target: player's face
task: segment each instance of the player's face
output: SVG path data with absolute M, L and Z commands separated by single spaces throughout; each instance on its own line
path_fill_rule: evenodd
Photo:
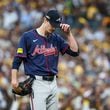
M 46 24 L 46 29 L 48 33 L 50 33 L 54 32 L 56 28 L 55 27 L 51 25 L 49 21 L 47 21 Z

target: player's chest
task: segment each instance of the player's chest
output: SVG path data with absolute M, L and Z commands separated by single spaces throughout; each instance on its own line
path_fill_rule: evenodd
M 32 39 L 31 43 L 31 47 L 30 50 L 32 54 L 33 55 L 38 54 L 41 55 L 39 54 L 44 54 L 46 56 L 47 55 L 51 55 L 59 53 L 58 52 L 57 42 L 54 41 L 50 39 L 39 39 L 35 38 L 37 39 Z
M 41 48 L 45 48 L 43 47 L 48 48 L 57 47 L 57 42 L 52 39 L 48 39 L 40 38 L 34 38 L 32 39 L 31 40 L 31 48 L 40 47 Z

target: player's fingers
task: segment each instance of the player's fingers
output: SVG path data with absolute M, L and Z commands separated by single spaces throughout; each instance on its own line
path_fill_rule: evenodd
M 23 91 L 22 90 L 22 88 L 20 87 L 15 87 L 17 88 L 12 88 L 17 92 Z
M 63 24 L 60 25 L 60 26 L 63 31 L 65 25 Z
M 70 25 L 66 24 L 61 24 L 61 26 L 60 24 L 61 28 L 64 32 L 68 32 L 70 28 Z
M 69 27 L 69 25 L 65 25 L 64 30 L 66 32 L 70 31 L 69 30 L 70 25 Z

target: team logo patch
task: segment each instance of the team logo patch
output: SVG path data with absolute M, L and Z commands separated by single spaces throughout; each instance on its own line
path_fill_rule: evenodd
M 36 46 L 32 54 L 32 56 L 36 55 L 37 54 L 44 54 L 44 56 L 57 55 L 58 55 L 58 51 L 56 47 L 53 47 L 52 44 L 50 48 L 46 48 L 45 45 L 41 45 L 41 46 L 36 45 Z
M 17 51 L 18 55 L 19 53 L 22 54 L 23 52 L 23 48 L 18 48 Z

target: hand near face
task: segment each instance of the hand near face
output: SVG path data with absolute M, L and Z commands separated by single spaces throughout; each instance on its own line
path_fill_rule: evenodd
M 69 34 L 70 32 L 70 25 L 66 24 L 60 24 L 61 29 L 62 29 L 65 34 Z

